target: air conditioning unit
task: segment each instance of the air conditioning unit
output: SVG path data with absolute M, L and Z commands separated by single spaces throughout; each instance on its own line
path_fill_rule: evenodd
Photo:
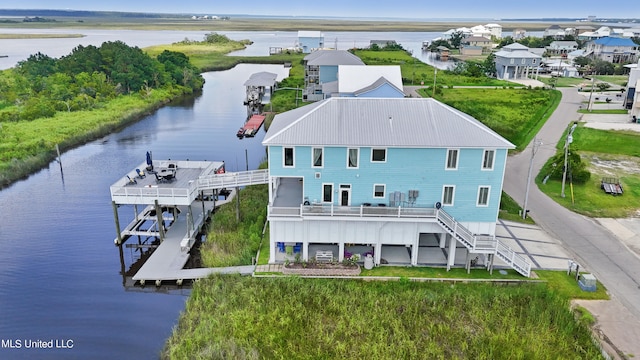
M 316 172 L 315 175 L 315 179 L 319 179 L 321 178 L 321 174 L 320 172 Z

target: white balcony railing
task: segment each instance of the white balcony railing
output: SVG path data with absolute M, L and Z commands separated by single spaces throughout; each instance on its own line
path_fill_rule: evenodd
M 325 205 L 320 204 L 316 205 L 301 205 L 298 207 L 279 207 L 269 206 L 269 217 L 307 217 L 311 216 L 330 217 L 376 217 L 399 218 L 435 218 L 435 208 L 425 208 L 415 207 L 411 208 L 401 207 L 393 207 L 357 206 L 336 206 L 332 204 Z

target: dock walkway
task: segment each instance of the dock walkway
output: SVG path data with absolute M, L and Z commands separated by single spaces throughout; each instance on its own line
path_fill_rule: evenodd
M 268 171 L 264 170 L 232 173 L 224 173 L 224 162 L 162 160 L 154 162 L 156 169 L 171 168 L 175 169 L 175 177 L 169 182 L 159 182 L 152 172 L 140 177 L 135 169 L 131 171 L 111 186 L 112 203 L 116 222 L 119 232 L 115 244 L 121 246 L 130 238 L 134 236 L 157 237 L 161 242 L 137 272 L 131 279 L 142 283 L 153 281 L 158 285 L 165 281 L 175 281 L 190 280 L 205 277 L 213 273 L 232 273 L 251 274 L 255 266 L 245 266 L 226 268 L 207 268 L 183 269 L 190 257 L 190 251 L 209 216 L 215 208 L 232 200 L 238 187 L 247 185 L 268 183 Z M 133 205 L 136 217 L 121 230 L 118 209 L 120 205 Z M 223 201 L 218 198 L 224 188 L 229 192 Z M 171 223 L 164 234 L 160 231 L 162 224 Z M 137 169 L 145 169 L 146 164 L 142 163 Z M 140 205 L 145 206 L 141 213 L 137 211 Z

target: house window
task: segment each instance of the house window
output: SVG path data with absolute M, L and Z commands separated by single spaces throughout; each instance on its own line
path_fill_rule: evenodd
M 490 187 L 486 186 L 480 186 L 478 190 L 478 195 L 477 206 L 488 206 L 489 199 Z
M 458 159 L 458 149 L 448 149 L 447 153 L 446 168 L 448 170 L 455 170 L 457 169 Z
M 347 167 L 350 168 L 358 168 L 359 149 L 357 148 L 349 148 L 347 151 L 348 154 L 347 159 Z
M 485 150 L 484 153 L 483 157 L 482 170 L 493 170 L 494 165 L 495 151 L 496 150 Z
M 332 203 L 333 201 L 333 184 L 323 184 L 323 190 L 322 201 L 325 203 Z
M 510 64 L 515 64 L 515 59 L 511 58 L 513 59 L 510 59 Z
M 386 185 L 382 184 L 374 184 L 374 188 L 373 197 L 376 198 L 385 198 L 385 189 Z
M 371 161 L 374 162 L 386 162 L 386 149 L 372 149 L 372 156 Z
M 521 59 L 521 64 L 526 64 L 526 58 L 522 58 L 524 59 Z
M 284 160 L 284 167 L 293 167 L 294 165 L 294 148 L 286 147 L 285 146 L 283 154 L 284 156 L 283 162 Z
M 312 166 L 315 167 L 323 167 L 323 149 L 321 148 L 313 148 L 312 151 Z
M 451 185 L 444 185 L 443 188 L 442 204 L 447 206 L 451 206 L 454 204 L 454 200 L 455 186 Z
M 537 59 L 532 59 L 532 63 L 535 64 L 537 63 Z

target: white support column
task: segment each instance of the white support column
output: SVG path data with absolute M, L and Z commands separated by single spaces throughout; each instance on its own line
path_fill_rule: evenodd
M 446 247 L 446 243 L 447 233 L 445 232 L 440 234 L 439 245 L 440 248 L 443 249 Z
M 345 245 L 343 241 L 339 242 L 339 249 L 338 258 L 339 262 L 342 262 L 344 259 L 344 251 Z
M 269 262 L 270 264 L 274 264 L 276 261 L 276 242 L 275 242 L 273 234 L 270 234 L 270 249 Z
M 418 263 L 419 242 L 419 240 L 420 235 L 418 232 L 417 234 L 414 243 L 412 246 L 411 257 L 411 265 L 415 267 Z
M 449 236 L 450 240 L 449 247 L 448 259 L 447 266 L 447 271 L 449 271 L 451 267 L 455 264 L 455 258 L 456 244 L 457 242 L 454 236 Z
M 309 259 L 309 242 L 305 240 L 304 242 L 303 240 L 302 249 L 303 253 L 302 254 L 303 261 L 308 261 Z
M 515 66 L 514 77 L 513 79 L 518 79 L 519 69 L 520 71 L 519 66 Z
M 268 204 L 270 205 L 272 204 L 274 199 L 273 196 L 273 189 L 272 191 L 273 183 L 273 178 L 271 177 L 269 177 L 268 190 L 269 191 L 268 198 Z
M 378 241 L 375 245 L 375 265 L 380 265 L 381 255 L 381 246 L 383 246 Z

